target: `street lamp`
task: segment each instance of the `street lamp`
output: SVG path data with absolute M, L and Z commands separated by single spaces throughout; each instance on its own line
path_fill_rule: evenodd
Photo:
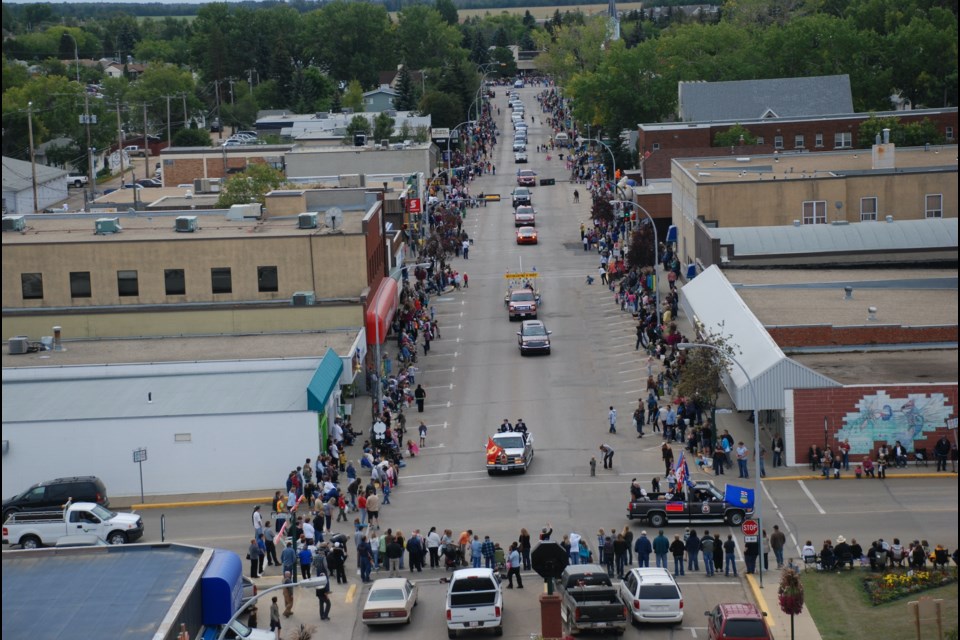
M 275 592 L 284 588 L 296 586 L 303 588 L 323 588 L 327 586 L 328 582 L 328 577 L 324 575 L 294 583 L 277 585 L 263 590 L 258 590 L 258 592 L 238 609 L 221 629 L 216 640 L 224 640 L 228 631 L 233 623 L 238 620 L 241 614 L 261 598 L 269 593 Z
M 477 69 L 482 72 L 480 84 L 476 93 L 475 100 L 471 104 L 467 115 L 470 116 L 474 109 L 474 105 L 476 105 L 476 119 L 480 120 L 480 98 L 486 76 L 493 70 L 493 67 L 505 67 L 505 63 L 495 62 L 490 62 L 477 65 Z
M 758 555 L 757 559 L 760 588 L 763 586 L 763 539 L 760 533 L 762 529 L 761 506 L 762 506 L 760 469 L 762 464 L 758 413 L 759 415 L 759 401 L 756 388 L 753 380 L 738 360 L 733 356 L 723 351 L 715 345 L 703 343 L 678 343 L 677 347 L 682 350 L 701 348 L 713 350 L 736 365 L 746 379 L 751 392 L 753 404 L 754 444 L 754 452 L 758 462 L 755 472 L 754 507 L 753 516 L 758 521 Z
M 454 132 L 464 125 L 469 125 L 473 123 L 473 120 L 468 120 L 458 124 L 454 127 L 450 129 L 450 134 L 447 138 L 447 161 L 448 165 L 447 170 L 449 171 L 452 166 L 452 161 L 450 145 L 451 138 L 453 137 Z
M 611 205 L 620 204 L 627 204 L 634 207 L 644 214 L 650 223 L 653 230 L 654 238 L 654 252 L 655 256 L 654 267 L 654 287 L 656 306 L 657 325 L 658 331 L 661 323 L 660 289 L 659 274 L 659 245 L 657 229 L 653 219 L 647 210 L 635 202 L 628 200 L 610 200 Z
M 617 173 L 616 168 L 616 160 L 612 149 L 605 143 L 598 139 L 592 138 L 585 138 L 581 137 L 577 139 L 578 144 L 586 141 L 595 142 L 601 145 L 610 155 L 612 162 L 612 171 L 613 177 L 612 181 L 614 185 L 614 195 L 616 195 L 616 177 Z

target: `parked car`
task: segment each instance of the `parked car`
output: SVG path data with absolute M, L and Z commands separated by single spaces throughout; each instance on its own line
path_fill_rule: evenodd
M 75 502 L 94 502 L 109 508 L 109 501 L 104 483 L 96 476 L 80 476 L 78 477 L 66 477 L 38 483 L 2 503 L 2 518 L 4 522 L 11 513 L 22 511 L 39 511 L 55 509 L 60 509 L 71 499 Z
M 459 631 L 481 631 L 492 630 L 496 636 L 502 635 L 502 616 L 503 600 L 500 580 L 493 568 L 469 568 L 455 571 L 449 581 L 445 609 L 448 638 L 456 638 Z
M 524 150 L 519 152 L 515 152 L 514 157 L 515 163 L 528 163 L 528 158 L 527 154 Z
M 162 187 L 162 182 L 154 178 L 145 178 L 137 180 L 137 184 L 145 188 L 158 188 Z
M 405 578 L 386 578 L 373 581 L 361 614 L 362 623 L 366 625 L 409 624 L 411 620 L 413 608 L 417 605 L 417 586 Z
M 684 613 L 682 592 L 668 570 L 657 567 L 632 568 L 620 583 L 620 595 L 629 609 L 634 623 L 661 622 L 676 624 L 682 622 Z
M 765 615 L 755 605 L 748 603 L 720 603 L 710 611 L 705 612 L 707 619 L 707 637 L 711 640 L 771 640 L 772 636 L 765 620 Z
M 526 226 L 524 227 L 520 227 L 516 232 L 516 241 L 518 245 L 523 244 L 538 244 L 538 233 L 535 227 Z
M 88 176 L 80 174 L 70 174 L 67 179 L 68 187 L 80 188 L 88 184 L 89 181 Z
M 521 330 L 517 332 L 518 340 L 518 344 L 521 355 L 525 355 L 531 353 L 544 353 L 549 355 L 551 351 L 551 345 L 550 336 L 552 332 L 547 330 L 543 322 L 539 320 L 524 320 L 521 325 Z
M 129 156 L 143 156 L 148 155 L 148 150 L 143 148 L 138 145 L 129 145 L 124 147 L 123 151 Z

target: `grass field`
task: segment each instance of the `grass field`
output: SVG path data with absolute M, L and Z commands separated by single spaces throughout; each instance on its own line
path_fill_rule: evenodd
M 916 637 L 914 624 L 909 615 L 908 603 L 924 596 L 943 600 L 942 608 L 945 634 L 952 630 L 955 635 L 958 624 L 958 587 L 956 583 L 879 606 L 872 606 L 860 582 L 866 575 L 864 571 L 855 570 L 838 574 L 806 572 L 801 574 L 807 606 L 824 640 L 878 640 L 882 638 L 899 639 L 910 639 Z M 922 638 L 936 638 L 936 626 L 931 622 L 922 626 Z

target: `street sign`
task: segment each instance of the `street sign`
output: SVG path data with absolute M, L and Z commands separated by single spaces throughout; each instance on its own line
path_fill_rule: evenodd
M 742 533 L 746 536 L 757 536 L 759 533 L 759 524 L 756 520 L 748 519 L 743 522 L 741 527 Z
M 406 208 L 408 213 L 417 213 L 421 212 L 421 200 L 418 198 L 408 198 L 406 202 Z
M 432 128 L 430 137 L 433 139 L 448 139 L 450 136 L 450 128 Z
M 507 273 L 504 275 L 505 279 L 531 279 L 538 278 L 539 274 L 536 272 L 519 272 L 515 273 Z
M 133 463 L 141 463 L 147 460 L 147 448 L 140 448 L 133 451 Z

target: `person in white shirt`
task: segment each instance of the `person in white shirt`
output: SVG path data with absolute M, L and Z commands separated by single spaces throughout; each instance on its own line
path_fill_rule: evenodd
M 570 564 L 579 564 L 580 557 L 579 548 L 581 537 L 577 532 L 573 532 L 569 535 L 570 545 Z
M 302 524 L 302 531 L 305 537 L 307 544 L 310 545 L 314 544 L 315 540 L 316 532 L 314 527 L 311 521 L 307 518 L 305 518 Z
M 804 559 L 809 558 L 816 557 L 817 553 L 816 548 L 812 545 L 812 541 L 807 540 L 801 551 L 801 555 Z
M 263 520 L 262 516 L 260 512 L 260 504 L 254 507 L 252 515 L 252 521 L 255 532 L 255 536 L 258 536 L 263 533 Z
M 426 537 L 426 543 L 430 558 L 430 568 L 436 568 L 440 566 L 439 557 L 439 550 L 441 543 L 441 538 L 436 529 L 436 527 L 432 527 Z

